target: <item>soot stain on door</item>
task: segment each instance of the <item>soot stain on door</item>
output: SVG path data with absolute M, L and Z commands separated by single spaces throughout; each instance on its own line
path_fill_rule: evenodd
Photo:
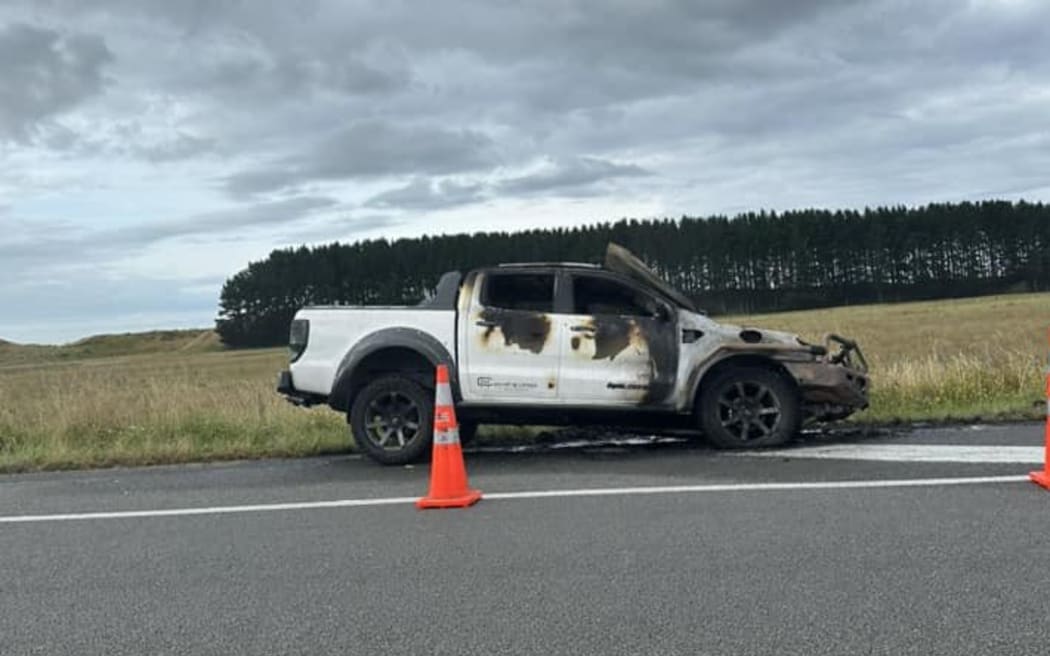
M 630 346 L 632 334 L 636 328 L 635 322 L 616 316 L 603 317 L 594 317 L 592 324 L 594 328 L 595 352 L 593 359 L 598 360 L 606 359 L 613 360 L 617 355 Z
M 648 355 L 651 382 L 645 387 L 646 391 L 639 402 L 642 406 L 661 403 L 673 392 L 677 371 L 678 350 L 675 330 L 669 329 L 661 322 L 644 319 L 638 320 L 615 316 L 597 316 L 588 319 L 585 324 L 593 328 L 592 337 L 595 342 L 594 360 L 608 359 L 613 360 L 627 348 L 632 347 Z M 578 343 L 574 337 L 573 349 L 578 349 Z
M 673 329 L 668 329 L 661 323 L 657 322 L 643 321 L 639 327 L 640 336 L 647 342 L 651 375 L 649 388 L 640 402 L 644 405 L 658 404 L 666 400 L 674 391 L 678 366 L 678 350 L 677 331 Z

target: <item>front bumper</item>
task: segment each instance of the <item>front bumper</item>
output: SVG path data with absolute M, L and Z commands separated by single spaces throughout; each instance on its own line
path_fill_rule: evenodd
M 807 414 L 812 418 L 820 421 L 841 419 L 869 406 L 870 381 L 867 363 L 856 342 L 834 335 L 829 335 L 826 339 L 825 353 L 818 359 L 811 362 L 783 362 L 785 366 L 799 384 Z M 832 352 L 835 345 L 839 348 Z
M 323 397 L 295 389 L 290 371 L 285 370 L 279 373 L 276 391 L 286 397 L 288 401 L 297 406 L 308 407 L 324 402 Z

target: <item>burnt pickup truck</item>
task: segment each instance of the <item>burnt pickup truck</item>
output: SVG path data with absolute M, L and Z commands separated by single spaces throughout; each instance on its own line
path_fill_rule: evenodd
M 866 363 L 855 342 L 830 334 L 823 344 L 808 344 L 794 334 L 722 324 L 704 315 L 688 297 L 670 286 L 627 250 L 610 243 L 603 266 L 567 263 L 508 264 L 467 273 L 451 272 L 442 276 L 433 296 L 412 307 L 309 306 L 297 312 L 290 329 L 291 369 L 280 374 L 277 390 L 294 403 L 306 406 L 323 404 L 346 415 L 356 444 L 380 463 L 403 464 L 424 457 L 430 445 L 435 365 L 448 365 L 464 442 L 480 424 L 607 425 L 693 429 L 721 448 L 773 447 L 792 439 L 805 421 L 836 420 L 868 406 L 869 380 Z

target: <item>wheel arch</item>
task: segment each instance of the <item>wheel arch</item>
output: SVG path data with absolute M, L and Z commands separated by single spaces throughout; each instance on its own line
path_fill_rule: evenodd
M 394 327 L 376 331 L 358 341 L 345 355 L 337 369 L 328 405 L 337 411 L 348 412 L 355 395 L 371 380 L 384 373 L 401 372 L 413 372 L 419 375 L 422 385 L 433 386 L 434 369 L 440 364 L 448 366 L 454 398 L 460 398 L 457 372 L 454 359 L 448 349 L 432 335 L 413 328 Z
M 724 371 L 735 368 L 752 367 L 765 368 L 778 374 L 797 389 L 798 383 L 794 376 L 792 376 L 784 364 L 766 354 L 746 353 L 728 353 L 713 359 L 705 366 L 698 368 L 692 383 L 689 397 L 691 405 L 690 410 L 695 414 L 699 409 L 701 396 L 705 384 Z

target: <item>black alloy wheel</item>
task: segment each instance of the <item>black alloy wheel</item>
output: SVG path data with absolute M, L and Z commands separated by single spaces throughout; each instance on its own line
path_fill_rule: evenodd
M 432 442 L 433 393 L 411 378 L 397 374 L 391 374 L 379 378 L 369 384 L 356 395 L 349 414 L 349 421 L 355 441 L 359 447 L 375 460 L 384 464 L 404 464 L 417 461 L 425 457 Z
M 759 367 L 741 367 L 726 370 L 715 375 L 713 379 L 703 383 L 699 407 L 701 427 L 708 439 L 717 446 L 725 448 L 757 448 L 783 444 L 797 435 L 801 422 L 800 400 L 796 385 L 776 371 Z

